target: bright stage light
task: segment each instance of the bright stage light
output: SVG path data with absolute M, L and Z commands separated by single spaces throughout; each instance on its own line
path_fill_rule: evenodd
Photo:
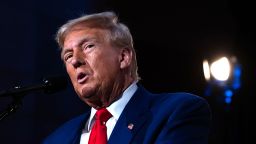
M 205 78 L 208 82 L 210 79 L 210 69 L 209 64 L 207 60 L 204 60 L 203 63 L 203 69 Z
M 206 60 L 203 61 L 203 66 L 204 76 L 207 81 L 208 81 L 211 79 L 211 75 L 216 80 L 220 81 L 224 81 L 228 80 L 228 79 L 230 75 L 231 70 L 231 66 L 229 60 L 228 61 L 227 57 L 223 57 L 213 62 L 209 65 L 208 61 Z
M 225 57 L 222 57 L 211 64 L 210 69 L 212 75 L 215 79 L 220 81 L 224 81 L 228 80 L 230 73 L 231 68 L 229 60 Z
M 232 56 L 234 57 L 222 56 L 224 57 L 218 57 L 220 58 L 214 60 L 212 59 L 203 60 L 203 71 L 205 79 L 206 80 L 208 84 L 205 91 L 205 96 L 215 95 L 223 96 L 217 98 L 223 98 L 223 102 L 229 105 L 232 101 L 232 97 L 236 91 L 240 88 L 241 84 L 240 81 L 241 71 L 241 67 L 237 61 L 236 57 Z

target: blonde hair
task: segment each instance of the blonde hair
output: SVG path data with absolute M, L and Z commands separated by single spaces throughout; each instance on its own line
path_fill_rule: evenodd
M 56 36 L 56 40 L 61 49 L 63 48 L 64 42 L 65 39 L 68 33 L 72 31 L 75 27 L 81 27 L 92 28 L 103 29 L 109 31 L 110 35 L 105 35 L 105 37 L 109 39 L 112 45 L 116 47 L 124 48 L 124 47 L 129 49 L 132 51 L 133 55 L 132 59 L 131 72 L 132 77 L 136 79 L 137 80 L 139 80 L 138 70 L 135 50 L 133 46 L 133 39 L 129 29 L 126 25 L 118 21 L 118 19 L 117 15 L 113 12 L 108 11 L 110 12 L 104 12 L 86 15 L 80 17 L 72 20 L 70 20 L 65 24 L 58 29 Z

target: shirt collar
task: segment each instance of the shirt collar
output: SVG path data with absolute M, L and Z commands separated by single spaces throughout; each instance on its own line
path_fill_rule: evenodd
M 123 110 L 131 98 L 134 94 L 138 87 L 136 83 L 138 82 L 136 81 L 134 82 L 123 92 L 118 100 L 113 103 L 108 107 L 106 109 L 112 114 L 113 118 L 117 121 L 121 114 Z M 92 123 L 94 120 L 94 116 L 97 110 L 93 108 L 91 108 L 91 112 L 89 120 L 87 121 L 86 128 L 88 132 L 91 128 Z

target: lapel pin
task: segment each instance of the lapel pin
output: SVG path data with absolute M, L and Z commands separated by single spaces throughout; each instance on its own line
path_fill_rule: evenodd
M 132 130 L 134 126 L 135 125 L 131 123 L 128 125 L 128 129 L 131 130 Z

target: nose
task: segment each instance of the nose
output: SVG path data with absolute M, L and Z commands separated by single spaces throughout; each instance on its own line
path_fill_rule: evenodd
M 85 64 L 85 61 L 82 55 L 82 53 L 81 55 L 78 51 L 76 54 L 75 52 L 71 61 L 71 65 L 72 64 L 74 68 L 77 68 Z

